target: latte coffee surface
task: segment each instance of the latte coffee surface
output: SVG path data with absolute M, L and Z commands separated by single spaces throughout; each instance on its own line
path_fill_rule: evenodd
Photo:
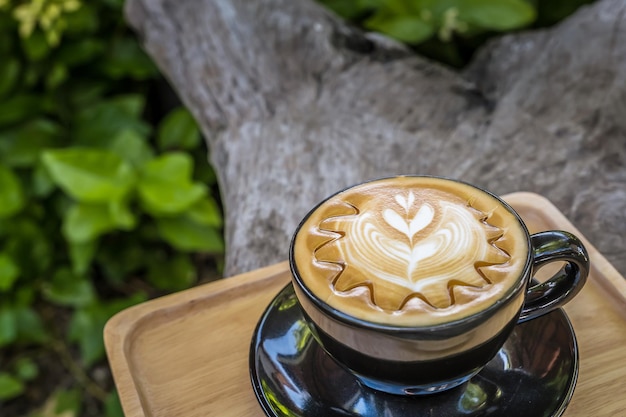
M 406 176 L 377 180 L 352 187 L 329 198 L 312 211 L 300 226 L 293 241 L 292 260 L 301 281 L 315 296 L 337 310 L 356 318 L 376 323 L 403 326 L 429 326 L 457 320 L 484 310 L 503 298 L 519 283 L 529 257 L 527 234 L 517 217 L 491 195 L 467 184 L 439 178 Z

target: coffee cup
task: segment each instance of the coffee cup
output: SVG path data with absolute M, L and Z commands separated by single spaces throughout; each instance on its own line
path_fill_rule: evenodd
M 365 182 L 339 192 L 327 198 L 310 211 L 298 226 L 291 241 L 289 257 L 293 287 L 307 324 L 323 350 L 352 373 L 361 384 L 379 391 L 402 395 L 422 395 L 440 392 L 463 384 L 479 372 L 498 352 L 517 324 L 543 315 L 567 303 L 581 290 L 588 275 L 589 259 L 586 249 L 577 237 L 565 231 L 548 231 L 530 235 L 520 216 L 504 201 L 492 193 L 461 181 L 430 176 L 399 176 Z M 561 269 L 540 284 L 532 278 L 539 268 L 554 261 L 562 265 Z

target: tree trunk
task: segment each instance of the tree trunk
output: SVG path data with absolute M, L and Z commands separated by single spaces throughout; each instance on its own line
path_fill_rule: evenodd
M 555 203 L 622 274 L 626 274 L 626 47 L 626 1 L 604 0 L 581 10 L 554 28 L 500 37 L 483 48 L 466 71 L 459 73 L 415 55 L 399 44 L 381 36 L 355 30 L 311 0 L 127 0 L 127 16 L 148 51 L 203 128 L 224 201 L 227 249 L 225 275 L 232 275 L 286 259 L 290 237 L 300 219 L 321 199 L 343 187 L 372 178 L 400 174 L 442 175 L 468 181 L 499 194 L 523 190 L 540 193 Z

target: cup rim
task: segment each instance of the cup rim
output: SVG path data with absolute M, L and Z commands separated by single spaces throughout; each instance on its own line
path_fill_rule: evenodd
M 497 195 L 476 185 L 457 179 L 447 177 L 431 175 L 415 175 L 409 174 L 382 177 L 366 180 L 346 187 L 326 197 L 313 207 L 300 221 L 293 234 L 290 242 L 288 258 L 292 278 L 298 288 L 316 308 L 327 316 L 350 326 L 371 330 L 393 333 L 438 332 L 452 329 L 463 326 L 470 326 L 474 323 L 483 321 L 485 316 L 490 317 L 493 312 L 499 309 L 513 299 L 525 286 L 531 280 L 532 254 L 532 247 L 529 230 L 519 215 L 510 205 Z M 355 187 L 379 181 L 394 179 L 399 177 L 428 178 L 463 184 L 486 194 L 494 198 L 510 213 L 514 216 L 525 233 L 526 237 L 527 257 L 524 265 L 515 284 L 511 286 L 503 296 L 485 309 L 471 315 L 447 322 L 431 325 L 417 325 L 413 326 L 386 324 L 369 321 L 352 316 L 327 304 L 311 291 L 301 278 L 295 260 L 294 250 L 296 237 L 304 224 L 313 213 L 324 203 L 335 196 Z

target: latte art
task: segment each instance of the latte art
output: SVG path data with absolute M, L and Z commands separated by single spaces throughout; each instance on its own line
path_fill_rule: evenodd
M 364 184 L 335 195 L 317 208 L 302 225 L 295 239 L 295 261 L 304 282 L 318 297 L 337 309 L 364 319 L 385 323 L 400 315 L 405 321 L 432 323 L 464 315 L 483 308 L 502 296 L 515 282 L 526 259 L 525 235 L 514 216 L 505 210 L 496 199 L 471 187 L 456 182 L 451 190 L 449 181 L 417 177 L 401 177 Z
M 412 206 L 404 207 L 404 214 L 389 208 L 382 211 L 382 223 L 371 211 L 325 220 L 320 225 L 320 230 L 335 233 L 345 232 L 344 237 L 327 243 L 316 249 L 315 256 L 318 262 L 333 262 L 333 254 L 345 264 L 343 271 L 333 283 L 334 288 L 343 293 L 361 285 L 370 286 L 374 304 L 386 310 L 399 310 L 412 298 L 417 298 L 436 308 L 445 308 L 455 303 L 454 286 L 483 287 L 491 282 L 480 270 L 490 266 L 506 264 L 510 258 L 508 254 L 490 243 L 502 235 L 501 230 L 480 221 L 481 212 L 445 201 L 439 203 L 436 209 L 426 202 L 416 210 Z M 409 203 L 415 197 L 410 192 Z M 437 213 L 438 224 L 434 224 Z M 379 295 L 380 291 L 387 295 Z

